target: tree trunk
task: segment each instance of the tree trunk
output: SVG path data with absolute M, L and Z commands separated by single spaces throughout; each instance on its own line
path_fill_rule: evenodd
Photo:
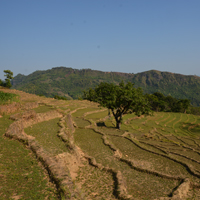
M 118 120 L 117 116 L 115 119 L 116 119 L 116 128 L 120 130 L 121 126 L 122 116 L 120 116 Z
M 115 111 L 111 109 L 112 112 L 114 117 L 115 117 L 116 123 L 116 128 L 119 129 L 121 128 L 122 114 L 120 114 L 120 116 L 113 112 Z
M 121 122 L 119 121 L 120 120 L 116 121 L 116 128 L 120 130 L 121 126 Z

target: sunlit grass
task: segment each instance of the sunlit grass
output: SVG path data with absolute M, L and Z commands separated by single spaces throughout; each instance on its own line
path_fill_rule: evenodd
M 44 169 L 39 165 L 37 160 L 31 152 L 31 151 L 26 148 L 20 142 L 6 138 L 3 135 L 8 127 L 12 122 L 9 118 L 9 116 L 5 116 L 0 119 L 0 174 L 1 180 L 0 195 L 0 199 L 16 199 L 14 198 L 23 199 L 33 199 L 35 200 L 48 198 L 49 199 L 58 199 L 56 192 L 56 190 L 53 185 L 49 184 L 48 176 L 44 173 Z
M 50 106 L 42 105 L 38 107 L 33 109 L 34 111 L 35 109 L 36 113 L 43 113 L 54 110 L 56 109 Z
M 78 127 L 84 128 L 86 126 L 90 125 L 90 122 L 81 118 L 73 118 L 73 120 L 76 124 Z
M 85 108 L 77 110 L 76 112 L 71 115 L 74 117 L 80 117 L 84 115 L 85 113 L 98 110 L 100 109 L 98 108 L 88 107 L 90 108 Z
M 103 118 L 107 116 L 108 116 L 108 110 L 103 111 L 105 110 L 101 110 L 97 113 L 90 114 L 85 117 L 87 119 L 91 119 L 98 120 Z
M 25 133 L 26 133 L 29 135 L 34 136 L 36 140 L 44 149 L 50 153 L 55 154 L 55 155 L 61 153 L 68 151 L 65 144 L 62 141 L 57 135 L 60 128 L 58 125 L 59 119 L 60 118 L 56 118 L 48 121 L 41 122 L 25 129 Z
M 66 128 L 66 134 L 70 133 L 71 140 L 74 135 L 75 144 L 80 147 L 80 152 L 83 157 L 83 161 L 80 165 L 79 171 L 74 182 L 81 187 L 80 191 L 84 194 L 86 199 L 113 199 L 118 198 L 115 192 L 117 185 L 116 176 L 109 171 L 105 171 L 105 166 L 121 172 L 123 177 L 123 183 L 128 193 L 136 199 L 155 199 L 161 197 L 168 197 L 179 185 L 180 181 L 165 178 L 161 178 L 162 174 L 184 178 L 189 177 L 191 182 L 195 184 L 200 184 L 198 176 L 190 172 L 191 168 L 197 173 L 200 167 L 200 157 L 199 153 L 200 149 L 200 117 L 188 114 L 178 113 L 155 112 L 152 116 L 143 116 L 137 117 L 134 113 L 130 114 L 124 115 L 120 131 L 115 126 L 116 122 L 112 115 L 109 117 L 107 109 L 98 107 L 96 104 L 86 101 L 75 101 L 67 101 L 64 105 L 55 101 L 49 105 L 65 110 L 70 109 L 70 111 L 64 113 L 67 115 L 65 124 Z M 42 122 L 25 129 L 26 133 L 35 137 L 35 140 L 48 152 L 55 155 L 65 152 L 72 153 L 61 139 L 57 135 L 60 128 L 58 125 L 60 119 L 58 118 L 53 120 Z M 89 164 L 86 155 L 93 157 L 104 168 L 99 168 Z M 43 106 L 33 109 L 37 112 L 47 112 L 52 110 L 52 106 Z M 18 174 L 13 174 L 14 179 L 19 179 Z M 149 171 L 161 173 L 159 175 L 154 175 Z M 76 131 L 71 134 L 73 125 Z M 133 166 L 127 162 L 132 161 Z M 70 112 L 73 120 L 71 123 Z M 14 162 L 12 156 L 10 161 Z M 34 194 L 31 194 L 34 200 Z

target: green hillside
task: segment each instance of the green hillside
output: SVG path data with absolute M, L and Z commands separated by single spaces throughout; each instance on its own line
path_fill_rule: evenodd
M 149 93 L 160 92 L 167 96 L 167 95 L 171 95 L 173 97 L 180 99 L 190 99 L 192 104 L 195 106 L 200 106 L 200 77 L 196 76 L 187 76 L 179 74 L 176 74 L 168 72 L 162 72 L 153 70 L 151 71 L 135 74 L 131 82 L 134 82 L 136 86 L 141 87 L 145 93 Z
M 69 99 L 76 99 L 82 95 L 82 91 L 89 88 L 93 88 L 97 85 L 102 81 L 118 83 L 122 80 L 126 81 L 124 82 L 130 81 L 135 84 L 136 87 L 141 87 L 145 93 L 149 93 L 160 92 L 166 95 L 170 95 L 176 98 L 180 98 L 182 99 L 186 98 L 191 100 L 192 105 L 196 106 L 200 106 L 200 77 L 196 76 L 189 76 L 167 72 L 162 72 L 154 70 L 144 72 L 136 74 L 115 72 L 104 72 L 95 70 L 87 69 L 81 69 L 81 70 L 63 67 L 57 67 L 49 70 L 43 71 L 37 71 L 27 76 L 20 74 L 14 77 L 12 82 L 13 86 L 12 88 L 24 91 L 29 93 L 36 94 L 42 94 L 48 97 L 52 97 L 55 95 L 65 96 Z

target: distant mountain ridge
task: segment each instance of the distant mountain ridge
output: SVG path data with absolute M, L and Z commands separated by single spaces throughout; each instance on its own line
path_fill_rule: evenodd
M 51 69 L 43 71 L 36 71 L 31 74 L 26 76 L 21 74 L 17 74 L 12 81 L 13 87 L 11 88 L 24 91 L 29 93 L 42 94 L 48 97 L 52 97 L 55 95 L 65 96 L 69 99 L 76 99 L 82 96 L 82 91 L 89 88 L 93 88 L 101 82 L 103 81 L 116 83 L 116 84 L 123 80 L 126 82 L 129 81 L 135 83 L 135 87 L 141 87 L 145 93 L 149 93 L 160 92 L 166 95 L 170 95 L 176 98 L 180 98 L 182 99 L 186 98 L 191 100 L 192 105 L 196 106 L 200 106 L 200 76 L 185 75 L 177 74 L 169 72 L 163 72 L 155 70 L 152 70 L 135 74 L 131 73 L 111 72 L 104 72 L 96 70 L 86 69 L 81 69 L 81 70 L 63 67 L 56 67 Z

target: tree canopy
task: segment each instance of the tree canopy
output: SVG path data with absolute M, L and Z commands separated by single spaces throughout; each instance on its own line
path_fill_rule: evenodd
M 189 108 L 190 104 L 190 100 L 186 99 L 177 99 L 171 96 L 165 96 L 161 93 L 160 92 L 156 92 L 152 94 L 147 94 L 145 95 L 148 100 L 152 110 L 155 111 L 159 111 L 176 112 L 185 112 L 186 114 L 186 110 Z
M 0 86 L 5 86 L 3 87 L 11 88 L 12 87 L 11 80 L 12 78 L 13 80 L 13 72 L 9 70 L 4 70 L 5 75 L 3 76 L 7 76 L 6 77 L 5 81 L 2 81 L 0 78 Z
M 84 99 L 86 99 L 92 101 L 97 102 L 102 106 L 107 108 L 112 111 L 112 113 L 116 121 L 116 128 L 120 129 L 120 125 L 122 121 L 122 116 L 127 113 L 133 113 L 133 112 L 138 116 L 142 115 L 143 114 L 149 114 L 150 112 L 150 107 L 149 107 L 145 97 L 144 98 L 143 92 L 141 88 L 133 88 L 134 84 L 130 82 L 126 83 L 125 85 L 123 81 L 121 81 L 118 86 L 112 83 L 103 82 L 94 88 L 96 89 L 89 89 L 88 91 L 84 91 L 84 96 L 83 94 Z

